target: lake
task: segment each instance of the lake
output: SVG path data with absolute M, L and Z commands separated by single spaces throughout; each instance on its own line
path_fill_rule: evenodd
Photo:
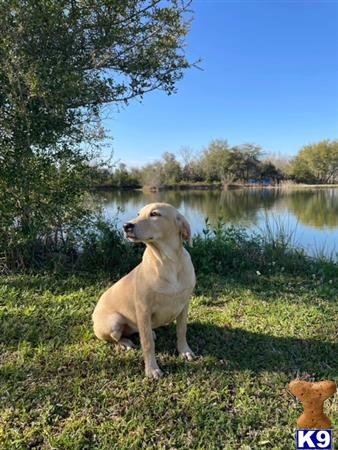
M 190 223 L 193 233 L 201 233 L 205 225 L 205 221 L 207 217 L 211 225 L 216 225 L 220 218 L 224 223 L 245 226 L 250 232 L 264 230 L 267 221 L 273 229 L 282 226 L 289 233 L 293 234 L 293 243 L 304 248 L 308 253 L 313 255 L 323 251 L 327 255 L 337 255 L 338 249 L 338 188 L 307 188 L 303 190 L 295 189 L 282 190 L 272 189 L 241 189 L 221 191 L 201 190 L 171 190 L 156 192 L 129 191 L 129 190 L 99 192 L 95 194 L 96 200 L 102 202 L 105 216 L 116 220 L 119 227 L 125 222 L 136 217 L 138 211 L 146 204 L 157 201 L 166 202 L 172 204 L 184 214 Z

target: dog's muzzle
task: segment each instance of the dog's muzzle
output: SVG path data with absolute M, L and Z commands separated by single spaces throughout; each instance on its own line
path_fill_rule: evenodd
M 135 226 L 133 223 L 127 222 L 129 223 L 125 223 L 123 226 L 124 231 L 127 233 L 129 232 L 133 232 L 133 230 Z
M 128 222 L 123 225 L 123 229 L 126 237 L 129 238 L 136 238 L 135 234 L 134 233 L 135 224 Z

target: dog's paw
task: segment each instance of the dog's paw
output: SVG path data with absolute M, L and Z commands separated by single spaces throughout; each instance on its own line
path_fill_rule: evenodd
M 164 374 L 158 367 L 156 368 L 147 368 L 146 371 L 146 376 L 149 378 L 153 379 L 157 379 L 161 378 Z
M 192 350 L 188 348 L 183 351 L 179 351 L 179 355 L 184 359 L 190 361 L 194 360 L 196 357 L 196 356 L 192 351 Z
M 119 348 L 125 351 L 128 351 L 137 348 L 135 344 L 129 339 L 125 338 L 121 338 L 117 343 Z

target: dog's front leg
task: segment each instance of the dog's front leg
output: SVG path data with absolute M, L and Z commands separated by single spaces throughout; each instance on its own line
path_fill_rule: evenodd
M 151 323 L 151 315 L 150 311 L 139 308 L 137 311 L 137 323 L 144 357 L 145 367 L 146 376 L 152 378 L 157 379 L 164 375 L 163 374 L 158 365 L 155 356 L 155 349 L 154 338 Z
M 187 343 L 186 336 L 187 328 L 188 304 L 186 306 L 177 318 L 176 321 L 177 343 L 177 348 L 180 355 L 184 358 L 188 360 L 192 360 L 196 357 Z

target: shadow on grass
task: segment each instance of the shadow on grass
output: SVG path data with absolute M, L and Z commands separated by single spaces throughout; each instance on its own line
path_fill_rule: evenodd
M 296 372 L 305 373 L 316 376 L 336 376 L 338 369 L 337 364 L 338 344 L 312 339 L 306 339 L 291 337 L 278 337 L 249 331 L 238 328 L 233 329 L 195 322 L 189 324 L 188 335 L 188 341 L 194 352 L 198 355 L 198 359 L 190 366 L 180 359 L 174 360 L 174 365 L 178 368 L 183 365 L 188 373 L 191 367 L 195 368 L 204 366 L 210 370 L 221 368 L 228 371 L 250 371 L 256 373 L 264 371 L 283 372 Z M 171 325 L 157 330 L 156 353 L 159 360 L 168 358 L 176 357 L 176 346 L 175 327 Z M 101 361 L 95 357 L 95 350 L 81 359 L 81 342 L 79 342 L 79 354 L 74 354 L 72 372 L 77 370 L 78 365 L 85 365 L 88 370 L 91 363 L 97 372 L 99 369 L 109 370 L 112 362 Z M 102 350 L 100 346 L 106 346 L 104 350 L 112 359 L 116 357 L 122 370 L 125 357 L 124 353 L 117 352 L 112 344 L 107 344 L 97 341 L 97 350 L 99 354 Z M 59 372 L 60 359 L 54 368 L 53 355 L 48 363 L 50 370 Z M 64 341 L 71 345 L 73 336 L 66 331 L 64 335 Z M 72 356 L 69 360 L 65 361 L 68 368 L 72 365 Z M 139 344 L 139 339 L 136 334 L 133 340 Z M 63 345 L 57 348 L 62 353 Z M 130 365 L 130 352 L 127 359 Z M 22 339 L 26 339 L 26 336 L 22 335 Z M 2 337 L 6 342 L 6 336 Z
M 338 370 L 337 358 L 338 350 L 338 344 L 312 339 L 306 339 L 291 337 L 280 337 L 252 332 L 238 328 L 223 327 L 195 322 L 188 325 L 188 341 L 193 350 L 199 356 L 198 365 L 207 366 L 211 371 L 213 367 L 222 367 L 226 370 L 249 371 L 256 373 L 268 371 L 288 373 L 293 372 L 305 373 L 315 376 L 336 377 Z M 166 352 L 173 354 L 175 347 L 175 329 L 173 325 L 159 331 L 156 343 L 157 353 Z

